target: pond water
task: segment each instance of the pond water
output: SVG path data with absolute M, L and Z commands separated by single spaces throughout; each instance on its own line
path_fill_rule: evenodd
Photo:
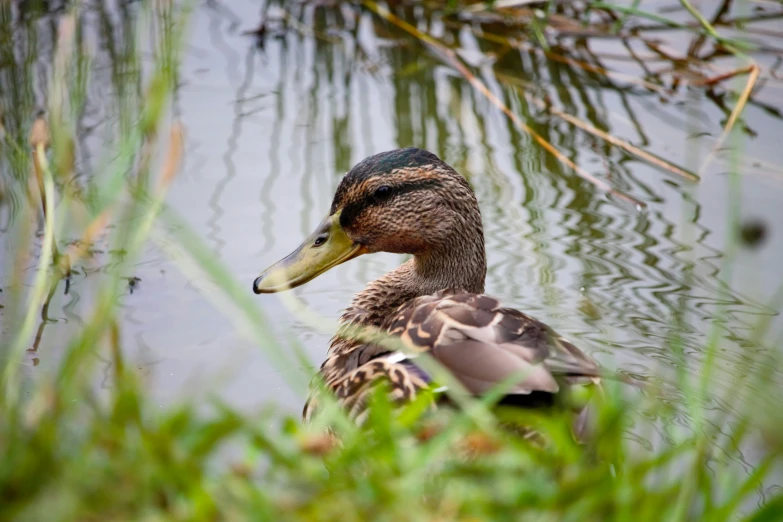
M 647 204 L 644 210 L 608 197 L 559 163 L 436 55 L 366 10 L 310 4 L 261 7 L 255 1 L 199 3 L 194 13 L 172 112 L 186 127 L 185 163 L 166 200 L 206 242 L 212 252 L 248 289 L 260 271 L 292 250 L 326 214 L 339 179 L 354 163 L 377 152 L 412 145 L 430 149 L 468 178 L 477 192 L 483 216 L 490 264 L 486 291 L 554 326 L 608 368 L 643 377 L 671 373 L 680 363 L 671 346 L 676 324 L 685 323 L 682 341 L 691 371 L 696 372 L 718 317 L 727 317 L 720 331 L 718 386 L 747 355 L 779 344 L 783 323 L 776 317 L 765 345 L 752 341 L 755 326 L 762 317 L 778 312 L 766 306 L 783 281 L 779 260 L 783 257 L 783 80 L 768 76 L 747 105 L 738 139 L 728 140 L 696 184 L 645 163 L 572 126 L 551 111 L 532 102 L 532 96 L 677 164 L 697 172 L 718 138 L 737 97 L 748 77 L 740 76 L 713 90 L 685 85 L 690 67 L 710 77 L 732 69 L 732 58 L 714 59 L 709 70 L 664 59 L 654 49 L 684 49 L 694 36 L 662 30 L 631 39 L 563 37 L 551 51 L 617 72 L 611 77 L 548 58 L 536 45 L 510 49 L 487 41 L 475 25 L 456 25 L 420 14 L 419 27 L 455 47 L 477 77 L 515 113 L 581 167 Z M 272 402 L 296 412 L 304 398 L 286 384 L 287 372 L 312 374 L 310 366 L 281 371 L 270 364 L 261 348 L 238 333 L 235 321 L 157 248 L 150 246 L 129 276 L 141 278 L 134 291 L 122 297 L 123 346 L 147 380 L 151 394 L 162 406 L 185 396 L 219 396 L 234 406 L 250 409 Z M 96 175 L 110 141 L 117 94 L 111 83 L 113 61 L 126 40 L 137 4 L 85 8 L 82 16 L 95 56 L 76 164 L 81 176 Z M 402 262 L 403 256 L 375 254 L 341 265 L 295 292 L 315 312 L 332 320 L 365 283 Z M 75 274 L 69 295 L 55 295 L 37 352 L 27 354 L 33 374 L 54 371 L 62 342 L 91 312 L 90 288 L 102 273 Z M 254 298 L 281 336 L 299 338 L 314 367 L 324 358 L 329 336 L 290 312 L 278 295 Z M 758 246 L 737 248 L 726 272 L 726 247 L 733 232 L 728 210 L 737 203 L 742 222 L 764 222 L 767 234 Z M 32 70 L 41 79 L 51 67 L 52 27 L 60 14 L 54 11 L 37 19 L 39 54 Z M 14 109 L 7 87 L 13 84 L 13 74 L 3 65 L 3 107 L 7 119 Z M 763 66 L 775 66 L 776 54 L 753 55 Z M 268 21 L 263 37 L 247 35 L 264 18 Z M 741 175 L 741 192 L 731 182 L 732 169 Z M 767 38 L 765 43 L 783 49 L 783 39 Z M 646 87 L 631 79 L 646 77 L 656 86 Z M 43 106 L 41 86 L 31 96 Z M 780 20 L 752 25 L 764 30 Z M 712 406 L 721 409 L 722 397 L 717 393 Z M 33 113 L 14 115 L 31 121 Z

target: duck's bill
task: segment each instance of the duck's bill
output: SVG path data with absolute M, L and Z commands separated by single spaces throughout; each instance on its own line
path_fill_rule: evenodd
M 340 225 L 339 211 L 334 214 L 326 217 L 312 234 L 293 252 L 267 269 L 254 281 L 253 289 L 256 294 L 279 292 L 302 285 L 337 265 L 366 253 L 365 247 L 352 241 Z

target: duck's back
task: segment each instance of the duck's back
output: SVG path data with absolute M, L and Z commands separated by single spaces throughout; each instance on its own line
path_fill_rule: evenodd
M 385 379 L 395 400 L 411 400 L 423 388 L 428 387 L 431 380 L 428 374 L 415 364 L 416 355 L 427 352 L 449 370 L 469 392 L 478 396 L 507 379 L 518 377 L 518 382 L 507 393 L 522 400 L 531 395 L 557 394 L 562 380 L 596 379 L 599 374 L 598 367 L 578 349 L 543 323 L 517 310 L 505 307 L 495 298 L 482 294 L 469 293 L 456 289 L 448 289 L 408 301 L 387 317 L 380 329 L 401 340 L 406 349 L 400 351 L 373 344 L 359 344 L 350 352 L 352 363 L 337 379 L 333 369 L 328 384 L 340 402 L 353 417 L 361 416 L 374 383 Z M 305 409 L 307 417 L 309 405 Z
M 399 337 L 408 348 L 415 352 L 428 352 L 451 372 L 470 392 L 478 395 L 516 374 L 521 380 L 509 390 L 509 394 L 527 394 L 533 391 L 555 393 L 559 390 L 558 378 L 598 377 L 598 367 L 576 347 L 543 323 L 517 310 L 503 306 L 500 301 L 490 296 L 463 292 L 455 289 L 447 289 L 428 296 L 417 298 L 406 304 L 387 320 L 385 327 L 389 334 Z

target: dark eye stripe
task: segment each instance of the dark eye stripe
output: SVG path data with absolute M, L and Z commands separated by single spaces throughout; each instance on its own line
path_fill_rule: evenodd
M 393 185 L 389 185 L 391 189 L 391 195 L 383 199 L 379 199 L 374 196 L 375 189 L 360 200 L 349 203 L 343 207 L 340 218 L 341 225 L 344 227 L 350 226 L 357 216 L 368 208 L 375 206 L 380 206 L 388 202 L 393 200 L 401 195 L 420 190 L 424 190 L 434 188 L 441 185 L 440 181 L 433 179 L 427 179 L 400 183 Z
M 393 196 L 397 196 L 403 194 L 419 190 L 434 188 L 441 185 L 440 181 L 433 179 L 427 179 L 425 180 L 421 180 L 401 183 L 401 184 L 392 186 Z

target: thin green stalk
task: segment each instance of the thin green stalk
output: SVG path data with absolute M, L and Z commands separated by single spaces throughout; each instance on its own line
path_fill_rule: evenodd
M 688 26 L 665 17 L 649 12 L 637 9 L 635 6 L 628 6 L 618 5 L 600 1 L 589 3 L 589 9 L 600 9 L 619 12 L 628 15 L 636 16 L 648 19 L 673 28 L 688 30 Z
M 5 395 L 8 406 L 14 405 L 18 397 L 18 365 L 26 343 L 32 334 L 37 314 L 44 301 L 47 292 L 48 270 L 52 260 L 53 252 L 55 223 L 54 198 L 54 184 L 48 164 L 43 144 L 38 144 L 34 150 L 43 180 L 43 188 L 46 198 L 45 227 L 42 247 L 37 270 L 24 319 L 9 352 L 9 358 L 3 372 L 2 379 L 2 385 L 5 389 Z
M 626 12 L 623 12 L 620 17 L 616 20 L 612 26 L 612 33 L 617 34 L 621 29 L 630 13 Z M 636 11 L 641 0 L 634 0 L 629 8 L 630 9 Z
M 732 156 L 731 172 L 729 179 L 729 196 L 727 218 L 727 243 L 724 253 L 720 282 L 720 287 L 727 292 L 729 284 L 732 278 L 733 266 L 737 254 L 739 242 L 737 237 L 740 220 L 740 205 L 742 189 L 742 180 L 739 172 L 738 151 L 738 146 Z M 704 397 L 708 396 L 710 384 L 712 380 L 714 366 L 721 339 L 721 335 L 727 318 L 726 304 L 721 303 L 718 307 L 712 329 L 708 338 L 706 357 L 702 367 L 699 393 Z M 702 420 L 703 408 L 696 411 L 699 415 L 698 419 Z
M 640 10 L 630 6 L 624 6 L 600 1 L 590 3 L 590 9 L 601 9 L 613 11 L 648 19 L 669 27 L 690 31 L 694 31 L 694 28 L 648 11 Z M 752 51 L 754 47 L 749 44 L 742 42 L 738 42 L 721 36 L 713 29 L 713 34 L 711 34 L 702 26 L 705 32 L 718 41 L 738 56 L 746 57 L 740 50 Z
M 737 56 L 747 59 L 749 58 L 743 53 L 729 40 L 722 37 L 705 17 L 691 4 L 689 0 L 680 0 L 680 4 L 696 19 L 709 36 L 720 42 L 730 51 Z
M 263 347 L 275 366 L 282 371 L 292 367 L 294 362 L 290 354 L 283 350 L 274 339 L 271 330 L 248 295 L 247 290 L 242 288 L 214 258 L 213 254 L 205 247 L 197 236 L 187 229 L 187 225 L 170 209 L 166 209 L 161 215 L 161 221 L 169 226 L 167 231 L 162 227 L 155 227 L 152 231 L 152 239 L 177 265 L 187 277 L 204 277 L 217 283 L 216 287 L 210 289 L 209 298 L 223 304 L 217 308 L 229 312 L 229 317 L 240 322 L 243 328 Z M 306 388 L 306 382 L 299 382 L 295 390 L 301 392 Z

